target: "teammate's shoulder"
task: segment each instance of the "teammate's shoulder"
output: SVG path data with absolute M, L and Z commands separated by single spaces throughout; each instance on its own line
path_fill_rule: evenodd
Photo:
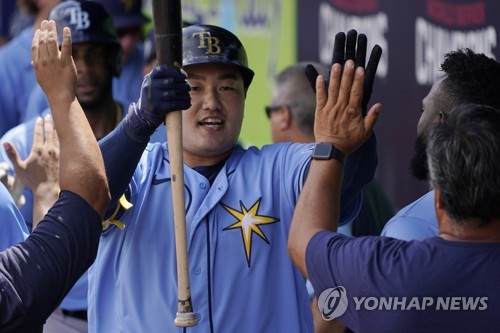
M 306 144 L 286 142 L 281 143 L 269 144 L 264 145 L 260 148 L 253 146 L 248 148 L 247 151 L 252 153 L 259 154 L 269 155 L 276 154 L 291 152 L 302 153 L 310 153 L 313 145 L 311 144 Z

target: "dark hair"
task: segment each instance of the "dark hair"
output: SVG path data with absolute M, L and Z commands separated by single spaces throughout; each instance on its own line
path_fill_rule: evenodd
M 21 11 L 30 15 L 35 16 L 38 14 L 39 10 L 38 6 L 37 6 L 33 0 L 18 0 L 16 1 L 17 5 Z
M 469 49 L 462 49 L 445 54 L 445 59 L 441 66 L 441 70 L 447 75 L 443 82 L 443 87 L 446 91 L 446 99 L 449 99 L 453 106 L 464 103 L 474 103 L 492 106 L 496 108 L 500 108 L 500 63 L 493 59 L 483 54 L 476 53 Z
M 427 148 L 427 154 L 431 184 L 440 189 L 444 207 L 449 216 L 456 221 L 464 223 L 469 219 L 479 219 L 481 225 L 485 225 L 500 216 L 500 110 L 489 106 L 474 104 L 462 104 L 443 116 L 442 122 L 431 131 L 428 137 Z

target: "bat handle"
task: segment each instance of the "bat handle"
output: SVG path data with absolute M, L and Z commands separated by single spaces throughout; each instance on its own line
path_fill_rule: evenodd
M 197 324 L 197 320 L 193 310 L 191 299 L 189 276 L 189 270 L 187 250 L 187 240 L 184 194 L 183 150 L 182 147 L 182 116 L 180 111 L 167 113 L 166 121 L 171 174 L 172 194 L 173 203 L 174 223 L 176 245 L 178 288 L 178 309 L 174 323 L 177 327 L 189 327 Z

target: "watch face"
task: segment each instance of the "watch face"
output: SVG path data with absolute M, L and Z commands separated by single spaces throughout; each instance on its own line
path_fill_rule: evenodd
M 315 148 L 314 149 L 312 157 L 318 159 L 329 159 L 330 157 L 331 152 L 333 148 L 334 147 L 330 144 L 316 144 Z

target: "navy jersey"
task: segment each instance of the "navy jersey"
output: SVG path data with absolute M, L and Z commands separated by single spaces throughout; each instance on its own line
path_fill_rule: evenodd
M 500 291 L 498 285 L 500 277 L 500 243 L 449 241 L 436 237 L 420 241 L 406 241 L 385 237 L 365 237 L 353 238 L 332 232 L 322 231 L 313 236 L 307 247 L 306 260 L 308 274 L 320 301 L 322 291 L 337 287 L 337 300 L 343 298 L 346 302 L 336 302 L 331 298 L 331 308 L 323 308 L 326 314 L 336 312 L 340 321 L 356 332 L 495 332 L 500 326 Z

